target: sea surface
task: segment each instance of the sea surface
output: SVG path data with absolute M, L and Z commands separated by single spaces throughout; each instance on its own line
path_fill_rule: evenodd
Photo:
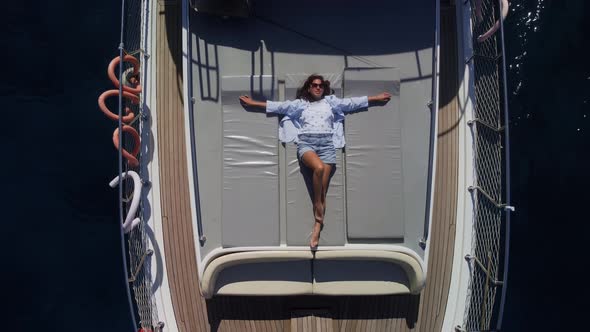
M 107 184 L 117 173 L 117 155 L 110 139 L 116 124 L 106 119 L 97 107 L 97 96 L 112 86 L 105 73 L 109 61 L 118 54 L 120 1 L 23 2 L 7 1 L 0 22 L 2 43 L 0 93 L 2 160 L 0 164 L 2 221 L 0 253 L 3 308 L 2 330 L 11 331 L 133 331 L 127 304 L 118 225 L 117 191 Z M 581 0 L 512 0 L 506 27 L 509 94 L 512 204 L 517 208 L 512 218 L 510 264 L 508 291 L 502 331 L 583 331 L 589 299 L 587 278 L 590 191 L 590 125 L 590 2 Z
M 590 287 L 585 273 L 590 265 L 588 255 L 590 220 L 589 209 L 590 203 L 590 68 L 590 2 L 581 0 L 527 0 L 512 1 L 506 24 L 506 49 L 510 119 L 511 177 L 512 204 L 517 207 L 512 219 L 510 261 L 507 298 L 503 327 L 503 331 L 588 331 L 587 314 Z

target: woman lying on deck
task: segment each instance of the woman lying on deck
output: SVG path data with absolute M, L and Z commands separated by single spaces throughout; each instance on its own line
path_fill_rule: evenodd
M 263 102 L 254 100 L 248 96 L 241 96 L 240 101 L 244 106 L 265 108 L 267 113 L 281 114 L 285 116 L 281 121 L 283 131 L 279 133 L 279 139 L 284 142 L 296 142 L 298 158 L 312 171 L 313 193 L 313 210 L 315 221 L 310 241 L 310 248 L 316 251 L 323 225 L 325 210 L 326 193 L 329 183 L 331 171 L 336 161 L 336 154 L 335 149 L 344 147 L 343 122 L 345 114 L 368 106 L 369 102 L 384 104 L 390 100 L 391 95 L 385 92 L 369 97 L 356 97 L 340 99 L 331 94 L 330 83 L 321 76 L 315 74 L 308 77 L 302 87 L 298 89 L 296 99 L 292 101 L 278 102 L 271 101 Z M 290 135 L 289 131 L 296 133 Z

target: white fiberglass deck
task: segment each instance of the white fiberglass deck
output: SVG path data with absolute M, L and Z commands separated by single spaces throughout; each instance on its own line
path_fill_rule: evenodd
M 403 91 L 428 93 L 430 74 L 424 66 L 430 63 L 421 57 L 430 50 L 411 52 L 423 48 L 432 33 L 434 2 L 388 4 L 377 16 L 392 15 L 396 20 L 357 21 L 376 31 L 387 31 L 391 41 L 385 46 L 374 39 L 383 40 L 383 35 L 370 36 L 366 43 L 352 44 L 355 51 L 365 44 L 365 54 L 345 56 L 332 49 L 329 54 L 277 54 L 271 61 L 268 53 L 255 52 L 255 48 L 244 57 L 230 57 L 228 53 L 220 59 L 222 45 L 247 41 L 241 32 L 234 41 L 223 29 L 219 34 L 227 38 L 215 47 L 210 43 L 218 37 L 205 37 L 194 28 L 195 20 L 202 16 L 191 13 L 192 62 L 190 66 L 195 82 L 186 82 L 187 72 L 182 73 L 182 57 L 190 54 L 182 50 L 180 1 L 155 2 L 153 14 L 157 17 L 155 51 L 150 59 L 155 65 L 157 101 L 153 108 L 154 113 L 152 130 L 157 148 L 154 154 L 154 214 L 157 219 L 154 230 L 159 243 L 155 248 L 154 276 L 159 316 L 170 331 L 240 331 L 244 330 L 287 331 L 300 328 L 298 308 L 315 308 L 314 317 L 329 323 L 318 331 L 440 331 L 445 312 L 451 274 L 457 203 L 458 133 L 459 109 L 457 103 L 457 62 L 455 8 L 451 7 L 442 12 L 441 93 L 436 186 L 433 204 L 433 220 L 428 243 L 428 283 L 419 295 L 367 296 L 281 296 L 237 297 L 217 296 L 206 302 L 200 294 L 197 268 L 202 273 L 210 258 L 219 257 L 214 264 L 222 263 L 227 251 L 236 250 L 248 255 L 253 247 L 221 248 L 221 218 L 222 186 L 210 187 L 222 181 L 222 107 L 218 106 L 221 76 L 269 75 L 276 78 L 279 100 L 290 96 L 289 88 L 297 85 L 285 75 L 271 69 L 293 67 L 288 73 L 304 74 L 309 72 L 332 73 L 343 72 L 345 67 L 358 67 L 375 61 L 386 67 L 396 67 L 393 60 L 400 65 L 400 115 L 412 104 L 412 99 Z M 341 250 L 366 245 L 378 246 L 379 239 L 368 244 L 347 242 L 346 246 L 322 246 L 315 259 L 304 245 L 308 241 L 289 236 L 286 226 L 289 205 L 285 196 L 279 198 L 279 239 L 286 242 L 301 241 L 301 246 L 271 246 L 268 255 L 277 250 L 299 251 L 292 256 L 305 255 L 310 265 L 333 254 L 332 247 L 341 249 L 339 255 L 357 255 L 359 251 Z M 188 99 L 182 88 L 183 80 L 195 94 L 195 116 L 193 137 L 187 136 L 190 128 L 188 106 L 182 99 Z M 326 52 L 326 46 L 304 44 L 301 38 L 271 38 L 287 52 L 289 44 L 301 46 L 305 49 Z M 198 138 L 196 149 L 200 158 L 196 163 L 200 176 L 189 167 L 192 156 L 184 154 L 189 138 Z M 427 139 L 422 132 L 404 132 L 404 126 L 401 134 L 419 142 Z M 196 218 L 201 218 L 207 240 L 200 244 Z M 294 146 L 278 144 L 279 156 L 293 153 Z M 329 33 L 329 39 L 359 40 L 360 33 L 352 37 Z M 251 59 L 252 70 L 229 70 L 242 66 L 246 58 Z M 349 22 L 338 23 L 337 14 L 328 23 L 336 23 L 330 31 L 336 31 Z M 198 180 L 200 198 L 195 200 L 192 180 Z M 207 136 L 209 124 L 220 129 L 215 135 Z M 366 3 L 349 10 L 359 13 L 368 8 Z M 285 188 L 288 179 L 279 176 L 279 188 Z M 408 213 L 420 213 L 420 208 L 403 210 L 407 220 Z M 405 227 L 405 241 L 416 243 Z M 420 187 L 426 178 L 405 185 Z M 396 54 L 378 54 L 384 47 Z M 301 174 L 294 174 L 289 180 L 301 181 Z M 305 69 L 297 69 L 300 60 L 305 59 Z M 402 248 L 405 243 L 383 244 Z M 228 27 L 237 25 L 231 20 L 223 23 Z M 197 40 L 202 60 L 197 59 Z M 209 84 L 197 85 L 199 77 Z M 417 199 L 414 207 L 419 207 L 424 201 Z M 277 22 L 289 22 L 288 18 L 280 17 Z M 407 153 L 402 155 L 405 163 L 409 162 Z M 419 257 L 424 257 L 419 248 L 415 250 Z M 255 2 L 267 8 L 268 2 Z M 305 29 L 316 31 L 315 24 Z M 335 187 L 331 187 L 329 192 L 336 195 Z M 402 27 L 390 31 L 385 27 Z M 423 104 L 416 108 L 420 115 Z M 307 210 L 303 208 L 300 213 L 305 215 Z M 305 20 L 296 26 L 305 26 Z
M 189 126 L 194 144 L 191 148 L 199 219 L 193 222 L 200 239 L 197 251 L 202 290 L 205 295 L 224 294 L 261 295 L 263 282 L 277 281 L 276 287 L 265 288 L 265 292 L 275 294 L 328 294 L 337 290 L 342 294 L 387 294 L 420 292 L 424 284 L 424 250 L 420 246 L 429 217 L 428 182 L 431 116 L 434 27 L 434 11 L 424 9 L 434 3 L 392 3 L 368 16 L 359 17 L 358 12 L 367 12 L 364 3 L 349 4 L 344 8 L 313 2 L 314 14 L 335 33 L 317 34 L 317 28 L 299 20 L 310 14 L 304 10 L 305 6 L 271 8 L 270 2 L 256 1 L 250 18 L 228 19 L 194 12 L 190 14 L 190 39 L 189 66 L 192 121 Z M 328 192 L 325 225 L 320 242 L 320 253 L 314 257 L 309 252 L 309 234 L 313 226 L 310 175 L 297 159 L 295 146 L 278 141 L 279 118 L 261 112 L 247 111 L 239 104 L 239 95 L 249 95 L 259 100 L 286 100 L 295 98 L 295 91 L 310 73 L 320 73 L 330 81 L 338 97 L 371 95 L 386 91 L 394 96 L 387 105 L 370 107 L 347 116 L 344 126 L 347 146 L 337 151 L 337 163 Z M 389 31 L 387 43 L 371 42 L 372 35 L 360 35 L 357 27 L 372 25 L 375 31 Z M 332 271 L 323 275 L 325 287 L 319 287 L 319 271 Z M 358 275 L 346 273 L 350 268 L 366 272 Z M 322 262 L 323 251 L 331 251 L 330 258 Z M 284 273 L 287 269 L 296 280 L 289 281 Z M 412 39 L 405 38 L 405 30 L 413 30 Z M 251 258 L 251 263 L 245 263 L 243 254 Z

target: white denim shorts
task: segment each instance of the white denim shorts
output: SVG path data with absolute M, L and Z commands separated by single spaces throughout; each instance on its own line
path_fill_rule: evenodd
M 309 151 L 314 151 L 323 162 L 327 164 L 336 164 L 336 153 L 332 138 L 333 134 L 329 133 L 323 134 L 313 134 L 309 133 L 307 134 L 298 134 L 299 141 L 297 144 L 297 151 L 299 159 L 303 158 L 303 154 Z

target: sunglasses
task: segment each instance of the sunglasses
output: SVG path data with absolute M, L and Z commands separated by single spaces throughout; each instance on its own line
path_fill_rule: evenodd
M 323 83 L 317 84 L 319 83 L 311 83 L 311 87 L 314 88 L 319 88 L 324 89 L 324 87 Z

